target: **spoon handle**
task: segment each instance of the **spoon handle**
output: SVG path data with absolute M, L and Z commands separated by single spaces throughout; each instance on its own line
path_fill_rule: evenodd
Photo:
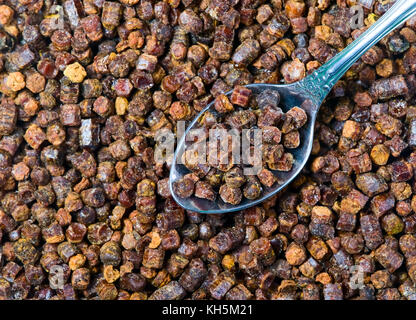
M 299 84 L 302 89 L 309 93 L 314 101 L 318 107 L 323 100 L 329 93 L 335 84 L 361 56 L 384 37 L 416 13 L 416 0 L 398 0 L 391 8 L 358 38 L 349 45 L 328 62 L 310 75 L 302 80 Z

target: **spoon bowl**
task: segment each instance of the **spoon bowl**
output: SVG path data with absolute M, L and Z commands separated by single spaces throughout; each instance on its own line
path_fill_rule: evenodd
M 264 201 L 280 191 L 292 182 L 304 167 L 308 159 L 305 155 L 309 155 L 311 151 L 313 142 L 313 133 L 316 116 L 316 111 L 319 107 L 304 90 L 300 90 L 299 83 L 287 85 L 263 84 L 252 84 L 245 86 L 251 90 L 253 94 L 258 94 L 265 90 L 270 90 L 277 91 L 280 96 L 282 110 L 285 112 L 296 106 L 301 107 L 305 110 L 308 116 L 308 121 L 303 127 L 299 129 L 301 145 L 298 148 L 289 150 L 294 159 L 293 167 L 289 172 L 277 171 L 273 171 L 278 181 L 271 187 L 263 186 L 262 196 L 252 201 L 244 197 L 239 205 L 233 205 L 226 203 L 218 196 L 215 202 L 193 196 L 186 198 L 179 197 L 173 190 L 173 183 L 185 175 L 191 172 L 182 164 L 178 163 L 187 147 L 186 138 L 192 130 L 197 126 L 202 116 L 208 111 L 216 115 L 217 113 L 212 102 L 198 114 L 188 127 L 178 144 L 177 150 L 175 153 L 172 166 L 170 172 L 170 178 L 169 185 L 172 196 L 182 207 L 188 210 L 211 214 L 237 211 L 245 209 L 260 203 Z M 232 91 L 225 94 L 230 97 Z
M 179 141 L 173 159 L 170 170 L 169 184 L 170 192 L 177 203 L 187 210 L 208 214 L 224 213 L 242 210 L 259 204 L 277 193 L 289 185 L 303 169 L 308 160 L 312 149 L 315 123 L 320 106 L 335 84 L 360 57 L 374 45 L 409 18 L 416 13 L 416 0 L 398 0 L 390 9 L 359 37 L 343 50 L 317 70 L 299 82 L 287 85 L 265 84 L 251 84 L 246 86 L 254 95 L 266 90 L 278 91 L 280 99 L 279 107 L 285 112 L 296 106 L 302 108 L 307 114 L 308 118 L 306 124 L 299 129 L 300 137 L 300 144 L 298 148 L 289 150 L 293 156 L 294 162 L 291 170 L 287 172 L 273 171 L 278 181 L 271 187 L 264 187 L 260 198 L 253 200 L 243 198 L 239 205 L 234 205 L 223 202 L 219 195 L 214 202 L 192 196 L 188 198 L 181 198 L 174 192 L 173 183 L 190 172 L 184 165 L 178 162 L 184 152 L 189 145 L 186 138 L 192 130 L 199 127 L 199 121 L 206 111 L 210 111 L 215 116 L 219 116 L 214 107 L 214 101 L 204 108 L 189 125 L 185 133 Z M 232 91 L 225 95 L 230 96 Z

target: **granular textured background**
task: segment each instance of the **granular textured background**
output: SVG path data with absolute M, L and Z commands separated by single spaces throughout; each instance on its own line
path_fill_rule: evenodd
M 5 299 L 404 299 L 416 299 L 416 205 L 414 171 L 416 164 L 416 76 L 416 19 L 412 19 L 366 53 L 337 84 L 319 113 L 312 156 L 302 175 L 284 192 L 258 207 L 228 215 L 202 215 L 185 211 L 171 199 L 167 185 L 169 166 L 154 163 L 155 134 L 163 128 L 175 130 L 177 121 L 191 119 L 216 96 L 237 86 L 256 82 L 287 83 L 298 81 L 327 61 L 365 30 L 390 8 L 394 1 L 331 0 L 131 0 L 113 1 L 91 0 L 0 0 L 0 245 L 0 298 Z M 354 16 L 358 11 L 349 8 L 360 3 L 365 5 L 363 21 Z

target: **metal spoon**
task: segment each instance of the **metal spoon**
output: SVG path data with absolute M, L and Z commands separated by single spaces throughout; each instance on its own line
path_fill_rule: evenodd
M 177 203 L 187 210 L 208 214 L 232 212 L 242 210 L 256 205 L 264 201 L 280 191 L 291 183 L 301 171 L 307 162 L 312 148 L 315 122 L 320 106 L 335 84 L 344 74 L 365 52 L 409 18 L 416 13 L 416 0 L 398 0 L 390 9 L 356 40 L 319 69 L 299 82 L 287 85 L 265 84 L 255 84 L 247 85 L 255 94 L 267 89 L 279 91 L 281 99 L 280 105 L 284 112 L 295 106 L 301 106 L 306 111 L 308 118 L 307 124 L 300 129 L 301 145 L 290 152 L 294 155 L 294 164 L 291 171 L 274 173 L 280 182 L 269 188 L 263 188 L 262 196 L 254 201 L 244 198 L 239 205 L 232 205 L 225 203 L 218 196 L 216 202 L 193 197 L 187 198 L 180 198 L 173 190 L 173 183 L 190 172 L 185 166 L 177 163 L 187 146 L 185 139 L 191 130 L 196 127 L 201 116 L 208 110 L 215 112 L 212 102 L 191 122 L 186 131 L 178 143 L 170 171 L 169 185 L 171 193 Z M 228 97 L 233 92 L 227 92 Z

